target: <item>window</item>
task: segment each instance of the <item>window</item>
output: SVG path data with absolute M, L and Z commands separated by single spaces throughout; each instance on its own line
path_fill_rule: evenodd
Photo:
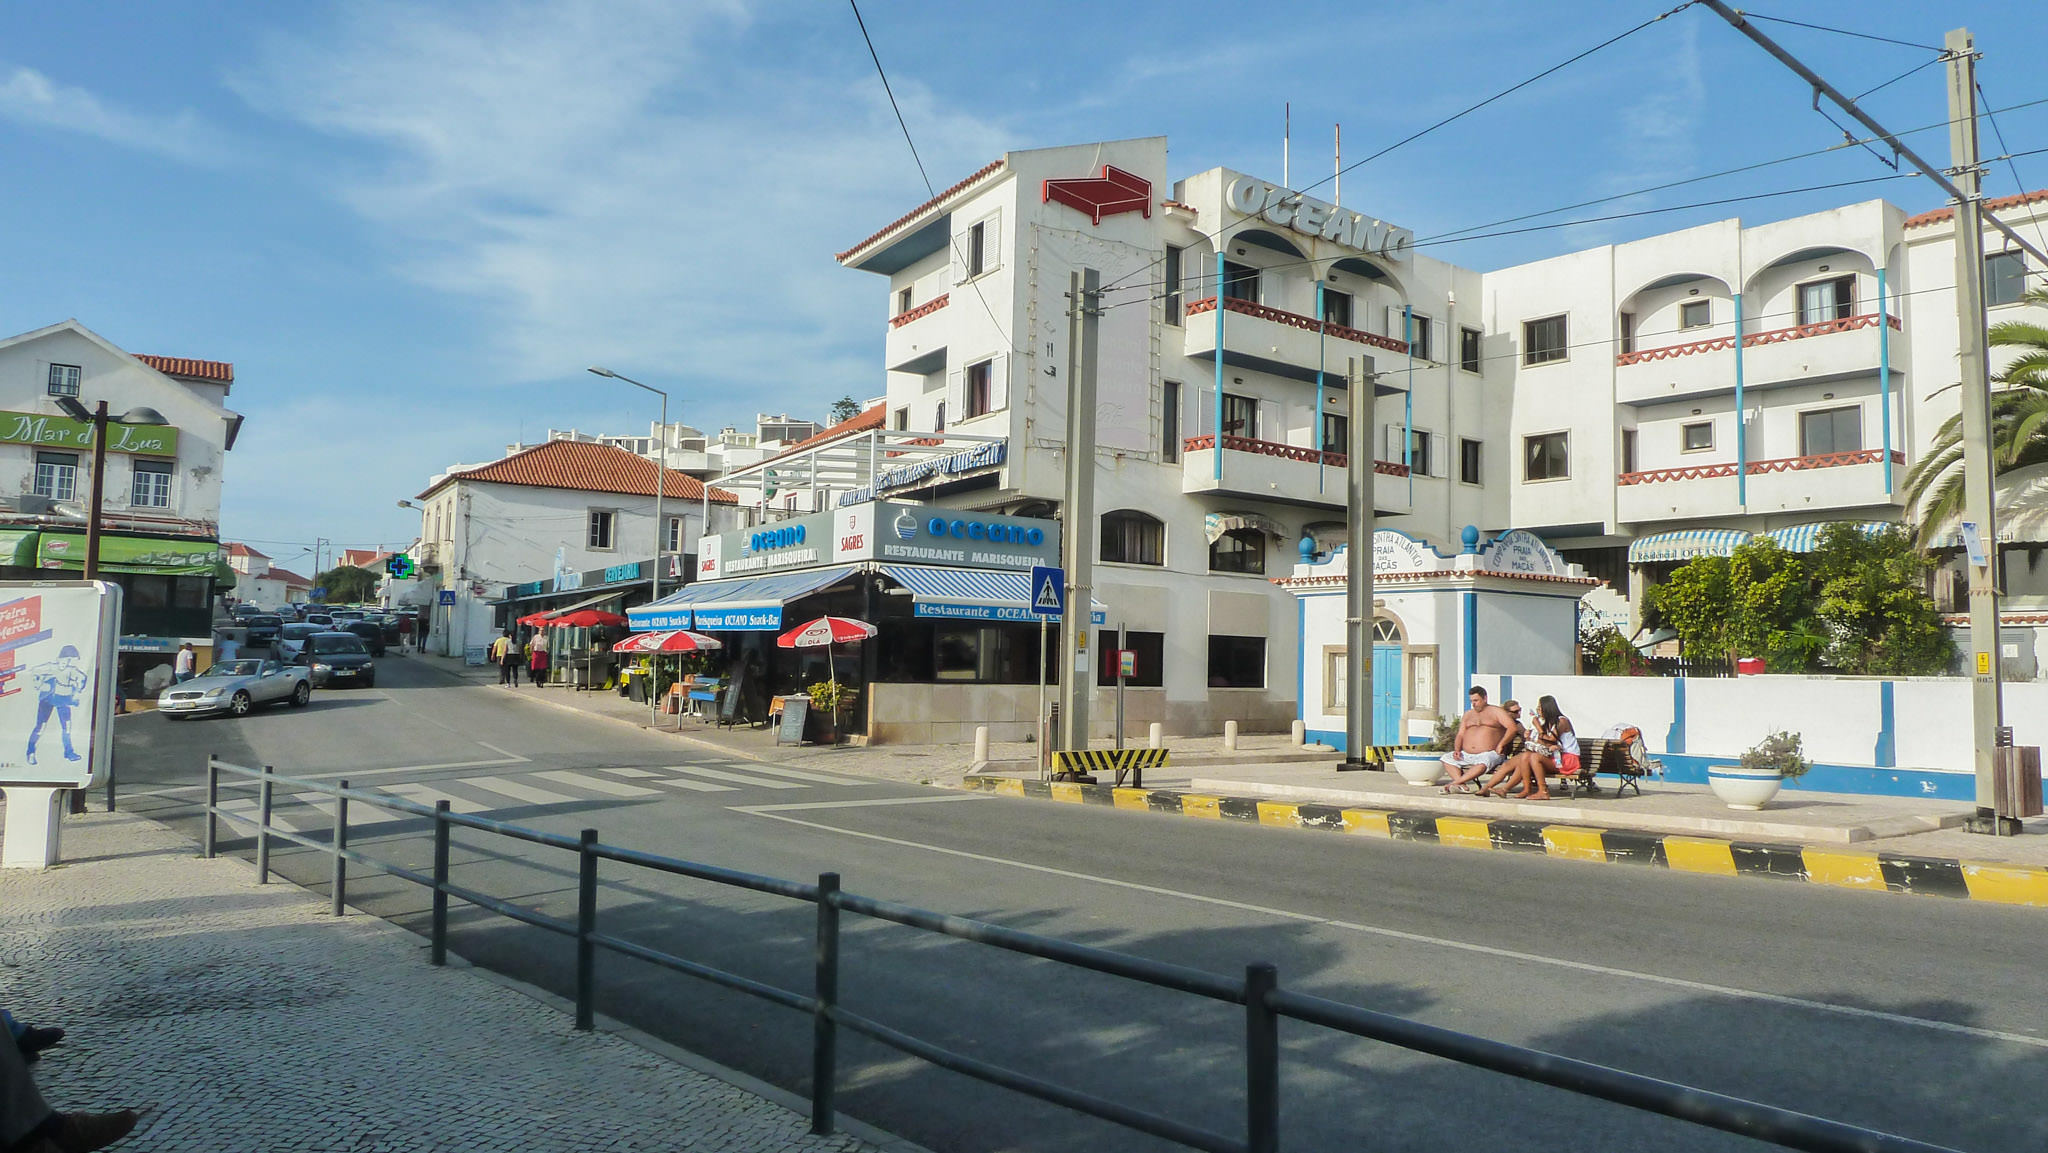
M 1808 457 L 1860 451 L 1862 447 L 1860 432 L 1861 411 L 1858 405 L 1800 413 L 1801 454 Z
M 1565 314 L 1524 322 L 1524 347 L 1523 362 L 1526 367 L 1566 360 L 1568 352 L 1568 324 Z
M 67 501 L 76 499 L 78 454 L 37 451 L 35 455 L 34 494 L 54 500 Z
M 48 384 L 47 389 L 48 395 L 64 397 L 77 397 L 80 393 L 81 366 L 51 363 L 49 367 Z
M 1349 672 L 1348 649 L 1340 647 L 1325 647 L 1324 652 L 1324 711 L 1329 714 L 1344 715 L 1348 713 L 1348 678 Z
M 913 287 L 907 286 L 899 290 L 897 297 L 897 316 L 907 313 L 912 309 L 913 293 Z
M 1525 437 L 1525 480 L 1534 481 L 1565 478 L 1569 476 L 1568 459 L 1568 433 L 1556 432 Z
M 1349 428 L 1348 415 L 1325 413 L 1322 418 L 1322 451 L 1328 453 L 1345 454 L 1349 452 Z
M 1636 352 L 1636 315 L 1632 312 L 1621 312 L 1618 317 L 1619 325 L 1619 342 L 1620 352 L 1625 355 Z
M 1622 473 L 1632 473 L 1637 471 L 1637 429 L 1622 429 L 1621 434 L 1621 445 Z
M 942 401 L 935 407 L 934 426 L 934 432 L 943 432 L 945 428 L 946 416 L 946 404 Z
M 1460 327 L 1460 367 L 1466 371 L 1476 373 L 1482 372 L 1482 357 L 1481 344 L 1483 335 L 1480 329 Z
M 2024 254 L 2020 252 L 2002 252 L 1986 256 L 1984 264 L 1984 294 L 1987 307 L 2018 303 L 2026 290 Z M 53 378 L 52 390 L 54 394 L 55 386 Z
M 1460 438 L 1460 479 L 1464 484 L 1482 484 L 1482 441 L 1468 438 Z
M 965 371 L 964 408 L 962 419 L 970 419 L 992 411 L 992 361 L 985 360 L 968 366 Z
M 1227 531 L 1209 546 L 1209 570 L 1213 572 L 1255 574 L 1264 574 L 1266 547 L 1263 531 L 1253 528 L 1241 528 Z
M 1351 294 L 1337 291 L 1325 287 L 1323 291 L 1323 312 L 1322 319 L 1327 323 L 1348 328 L 1353 327 L 1353 298 Z
M 663 552 L 683 552 L 683 531 L 684 517 L 667 517 L 666 522 L 666 529 L 663 535 Z
M 1682 330 L 1709 326 L 1711 322 L 1711 308 L 1709 300 L 1688 300 L 1680 304 L 1680 326 Z
M 1682 425 L 1682 451 L 1691 452 L 1709 450 L 1714 447 L 1714 424 L 1709 421 L 1703 421 Z
M 590 510 L 588 520 L 587 548 L 607 551 L 615 546 L 613 541 L 615 513 L 609 510 Z
M 1421 476 L 1439 475 L 1431 468 L 1431 434 L 1420 430 L 1409 429 L 1405 432 L 1400 426 L 1390 425 L 1386 427 L 1386 443 L 1388 458 L 1392 461 L 1406 464 L 1410 469 L 1412 475 Z
M 1235 436 L 1250 439 L 1259 439 L 1257 399 L 1238 395 L 1225 393 L 1222 399 L 1222 433 L 1227 436 Z
M 1208 683 L 1211 688 L 1263 688 L 1265 684 L 1266 660 L 1266 637 L 1211 635 L 1209 639 L 1208 668 Z
M 1227 261 L 1224 265 L 1223 297 L 1256 303 L 1259 298 L 1259 271 L 1254 267 Z
M 1100 561 L 1104 562 L 1152 565 L 1164 565 L 1164 522 L 1147 514 L 1131 510 L 1118 510 L 1104 515 L 1101 520 Z
M 1843 276 L 1797 286 L 1797 323 L 1802 326 L 1847 318 L 1852 315 L 1854 304 L 1854 276 Z
M 894 430 L 903 431 L 908 430 L 909 420 L 909 407 L 902 407 L 894 410 L 892 422 Z
M 1421 314 L 1411 313 L 1407 327 L 1409 333 L 1410 353 L 1413 358 L 1425 361 L 1434 361 L 1431 337 L 1432 327 L 1430 320 Z
M 133 465 L 133 476 L 131 496 L 131 505 L 136 507 L 169 508 L 171 504 L 171 486 L 173 465 L 170 461 L 136 459 Z
M 1164 381 L 1162 388 L 1161 417 L 1161 460 L 1168 463 L 1179 462 L 1181 455 L 1183 438 L 1181 428 L 1182 385 L 1178 382 Z
M 987 221 L 973 224 L 967 233 L 965 259 L 965 267 L 969 277 L 977 276 L 989 270 L 987 255 Z
M 1183 248 L 1169 244 L 1165 249 L 1164 270 L 1164 322 L 1169 325 L 1180 325 L 1183 319 L 1182 268 Z
M 1125 630 L 1123 647 L 1134 653 L 1134 674 L 1122 681 L 1126 687 L 1163 687 L 1163 633 Z M 1103 655 L 1097 662 L 1097 685 L 1114 687 L 1117 683 L 1118 663 L 1113 655 L 1117 649 L 1117 635 L 1115 630 L 1099 630 L 1097 636 L 1098 652 Z

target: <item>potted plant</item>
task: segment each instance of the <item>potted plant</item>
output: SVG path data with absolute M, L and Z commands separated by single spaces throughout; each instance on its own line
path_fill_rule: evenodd
M 1769 735 L 1741 755 L 1738 764 L 1708 766 L 1708 781 L 1715 794 L 1733 809 L 1754 811 L 1760 809 L 1776 795 L 1785 780 L 1803 776 L 1812 764 L 1803 754 L 1801 736 L 1796 732 L 1779 731 Z
M 811 702 L 810 718 L 817 727 L 814 739 L 820 743 L 836 743 L 844 715 L 851 709 L 858 690 L 835 679 L 830 679 L 807 686 L 805 691 Z
M 1438 717 L 1432 738 L 1422 743 L 1395 747 L 1392 757 L 1392 768 L 1408 784 L 1420 787 L 1427 787 L 1435 784 L 1443 772 L 1441 755 L 1452 748 L 1458 724 L 1454 718 Z

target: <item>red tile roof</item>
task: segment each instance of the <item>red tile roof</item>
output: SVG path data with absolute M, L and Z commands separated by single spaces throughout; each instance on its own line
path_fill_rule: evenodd
M 268 555 L 242 543 L 228 543 L 227 548 L 229 556 L 252 557 L 269 559 Z
M 351 567 L 366 568 L 374 565 L 392 555 L 389 551 L 372 549 L 346 549 L 341 552 L 340 564 Z
M 1983 205 L 1984 210 L 1995 212 L 2041 201 L 2048 200 L 2048 188 L 2016 195 L 1986 200 Z M 1954 216 L 1954 206 L 1949 206 L 1907 218 L 1903 223 L 1904 228 L 1917 228 L 1950 221 Z
M 449 476 L 419 495 L 421 500 L 458 479 L 515 485 L 633 495 L 653 495 L 658 466 L 645 458 L 609 445 L 556 439 L 525 450 L 498 461 Z M 677 470 L 669 470 L 663 488 L 665 497 L 701 502 L 705 496 L 705 485 L 697 479 Z M 738 504 L 736 495 L 712 486 L 708 496 L 712 502 Z
M 999 159 L 994 161 L 905 214 L 847 250 L 836 254 L 835 260 L 843 261 L 899 230 L 935 206 L 1003 167 L 1006 161 Z
M 262 579 L 278 579 L 290 587 L 301 587 L 310 589 L 312 585 L 311 581 L 288 570 L 272 567 Z
M 232 363 L 183 358 L 166 357 L 144 354 L 135 354 L 137 359 L 150 367 L 168 375 L 231 384 L 234 380 L 234 369 Z
M 805 448 L 856 433 L 881 428 L 885 424 L 886 404 L 878 403 L 855 417 L 828 427 L 815 434 L 796 443 L 776 456 L 785 456 Z

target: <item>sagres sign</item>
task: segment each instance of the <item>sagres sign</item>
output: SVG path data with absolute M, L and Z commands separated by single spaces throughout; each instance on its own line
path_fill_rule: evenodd
M 50 448 L 89 451 L 93 448 L 93 425 L 61 416 L 0 411 L 0 443 L 21 443 Z M 107 428 L 107 451 L 151 456 L 176 456 L 179 432 L 175 427 L 110 424 Z

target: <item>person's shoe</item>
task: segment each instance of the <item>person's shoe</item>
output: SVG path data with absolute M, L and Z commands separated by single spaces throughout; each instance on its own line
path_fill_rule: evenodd
M 63 1040 L 65 1033 L 64 1029 L 53 1027 L 29 1027 L 14 1039 L 25 1061 L 31 1063 L 37 1060 L 41 1051 L 57 1044 Z
M 33 750 L 28 750 L 26 757 L 26 763 L 32 766 L 38 764 L 38 758 Z
M 65 751 L 65 759 L 72 761 L 76 761 L 81 759 L 80 755 L 68 747 Z
M 114 1113 L 63 1113 L 54 1115 L 55 1124 L 47 1135 L 25 1147 L 24 1153 L 91 1153 L 114 1143 L 129 1134 L 136 1125 L 139 1115 L 135 1110 L 125 1109 Z

